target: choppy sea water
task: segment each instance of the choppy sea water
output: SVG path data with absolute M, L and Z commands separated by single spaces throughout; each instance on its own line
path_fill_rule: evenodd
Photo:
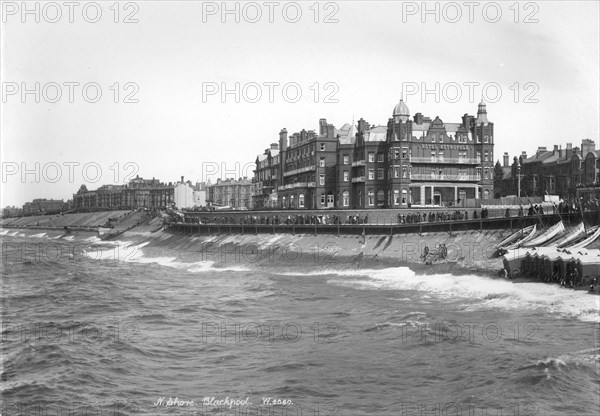
M 2 273 L 2 415 L 114 415 L 204 415 L 597 415 L 600 409 L 599 297 L 541 283 L 519 283 L 473 275 L 418 275 L 405 267 L 357 266 L 348 261 L 307 256 L 299 262 L 290 257 L 258 262 L 235 256 L 209 258 L 189 252 L 174 251 L 142 241 L 104 244 L 93 238 L 23 234 L 4 230 Z

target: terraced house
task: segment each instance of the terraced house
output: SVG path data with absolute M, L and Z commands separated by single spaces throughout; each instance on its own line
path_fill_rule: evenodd
M 573 147 L 572 143 L 566 143 L 565 149 L 556 144 L 551 151 L 545 147 L 539 147 L 533 155 L 529 157 L 523 151 L 519 159 L 514 161 L 510 169 L 506 165 L 507 154 L 505 154 L 505 163 L 501 170 L 497 165 L 496 172 L 496 181 L 502 184 L 496 187 L 500 197 L 510 194 L 516 195 L 518 191 L 516 178 L 518 174 L 515 168 L 517 163 L 520 164 L 521 184 L 521 196 L 542 196 L 546 194 L 557 195 L 565 200 L 576 197 L 578 193 L 586 193 L 586 190 L 596 194 L 600 183 L 600 151 L 595 148 L 595 141 L 588 139 L 583 139 L 580 146 Z M 498 178 L 502 174 L 502 179 Z
M 273 157 L 273 146 L 256 159 L 255 181 L 258 185 L 257 207 L 274 207 L 294 209 L 361 208 L 400 208 L 414 205 L 429 206 L 451 205 L 465 198 L 493 198 L 493 160 L 494 136 L 493 123 L 487 120 L 486 103 L 480 102 L 476 118 L 465 113 L 460 123 L 444 123 L 438 116 L 433 120 L 418 113 L 411 119 L 407 105 L 400 99 L 386 125 L 371 125 L 361 118 L 357 123 L 345 124 L 338 130 L 324 119 L 319 120 L 319 133 L 303 130 L 288 137 L 286 128 L 280 131 L 277 157 Z

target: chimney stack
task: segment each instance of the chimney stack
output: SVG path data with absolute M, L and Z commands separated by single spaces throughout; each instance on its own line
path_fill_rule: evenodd
M 587 139 L 583 139 L 585 140 L 582 140 L 581 148 L 582 152 L 582 157 L 585 158 L 588 153 L 594 151 L 595 149 L 595 143 L 593 140 Z
M 503 159 L 503 167 L 509 167 L 509 156 L 508 152 L 504 152 Z
M 327 133 L 327 122 L 325 118 L 321 118 L 319 121 L 319 135 L 321 136 L 325 136 Z
M 522 151 L 521 155 L 521 159 L 525 160 L 526 158 L 527 160 L 527 155 L 526 151 Z
M 284 128 L 280 131 L 279 136 L 279 146 L 280 150 L 284 152 L 285 151 L 287 150 L 288 134 L 287 130 Z
M 181 183 L 184 183 L 184 177 L 182 174 L 181 179 Z
M 572 143 L 567 143 L 566 146 L 566 152 L 565 156 L 567 159 L 571 157 L 573 153 L 573 148 Z

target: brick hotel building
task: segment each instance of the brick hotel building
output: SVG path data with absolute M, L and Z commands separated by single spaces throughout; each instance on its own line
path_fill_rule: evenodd
M 303 130 L 290 136 L 285 128 L 279 133 L 279 143 L 274 143 L 256 158 L 255 182 L 259 184 L 254 199 L 254 208 L 324 209 L 329 208 L 350 209 L 381 208 L 401 208 L 409 205 L 434 206 L 452 203 L 467 198 L 493 198 L 494 154 L 493 122 L 488 121 L 485 102 L 479 104 L 476 117 L 465 114 L 460 123 L 444 123 L 438 116 L 433 120 L 418 113 L 411 119 L 407 105 L 400 100 L 386 126 L 372 126 L 361 118 L 356 125 L 345 124 L 338 130 L 324 119 L 319 120 L 319 132 Z

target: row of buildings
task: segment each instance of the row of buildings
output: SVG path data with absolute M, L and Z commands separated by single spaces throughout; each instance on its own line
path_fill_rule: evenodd
M 254 208 L 253 200 L 253 196 L 259 192 L 258 183 L 246 177 L 237 179 L 217 179 L 217 183 L 207 186 L 207 201 L 211 206 L 224 207 L 241 210 L 247 209 L 249 210 Z
M 165 183 L 155 178 L 151 179 L 145 179 L 138 176 L 123 185 L 103 185 L 94 190 L 90 190 L 83 184 L 74 195 L 72 200 L 35 199 L 26 203 L 21 207 L 6 207 L 1 211 L 4 218 L 11 217 L 47 214 L 54 214 L 73 210 L 78 211 L 89 211 L 145 208 L 154 209 L 165 209 L 169 207 L 175 207 L 181 209 L 194 209 L 209 206 L 215 206 L 228 207 L 236 209 L 252 209 L 252 195 L 257 191 L 256 183 L 252 180 L 247 178 L 219 180 L 214 184 L 196 183 L 195 185 L 181 177 L 181 181 Z
M 136 176 L 126 185 L 104 185 L 95 190 L 88 190 L 84 184 L 73 196 L 73 210 L 126 209 L 148 208 L 163 209 L 174 206 L 178 208 L 190 208 L 206 205 L 206 185 L 202 183 L 193 184 L 188 179 L 187 183 L 182 176 L 180 181 L 164 183 L 156 179 L 146 179 Z
M 573 147 L 572 143 L 566 143 L 566 148 L 555 144 L 552 150 L 540 146 L 533 155 L 529 156 L 523 151 L 520 156 L 514 156 L 511 164 L 508 153 L 503 154 L 503 163 L 497 162 L 494 171 L 494 181 L 495 197 L 510 195 L 533 196 L 542 196 L 547 194 L 556 195 L 566 200 L 571 200 L 582 196 L 586 199 L 600 197 L 600 150 L 596 149 L 594 140 L 586 139 L 581 141 L 581 146 Z
M 285 128 L 280 131 L 278 140 L 255 159 L 254 178 L 220 179 L 214 184 L 192 183 L 183 179 L 174 183 L 137 177 L 124 185 L 104 185 L 93 191 L 82 185 L 71 201 L 37 199 L 23 206 L 22 215 L 58 212 L 70 209 L 85 210 L 151 208 L 162 209 L 173 206 L 191 209 L 208 205 L 237 209 L 347 209 L 398 208 L 414 206 L 451 206 L 467 199 L 489 199 L 512 195 L 539 196 L 550 194 L 569 199 L 583 195 L 587 198 L 600 198 L 600 153 L 593 140 L 584 139 L 578 148 L 567 142 L 565 149 L 557 145 L 551 150 L 541 146 L 531 157 L 524 152 L 510 162 L 508 153 L 503 154 L 503 163 L 494 162 L 494 123 L 489 121 L 485 102 L 479 102 L 476 117 L 465 113 L 458 122 L 445 123 L 439 117 L 431 118 L 417 112 L 412 118 L 405 102 L 400 99 L 386 125 L 371 125 L 361 118 L 357 123 L 345 124 L 338 129 L 320 118 L 318 131 L 304 130 L 289 135 Z
M 466 198 L 487 199 L 494 197 L 494 124 L 488 120 L 485 102 L 480 102 L 476 117 L 465 113 L 458 123 L 444 123 L 438 116 L 434 120 L 419 113 L 411 117 L 407 105 L 400 99 L 386 125 L 371 125 L 361 118 L 356 124 L 345 124 L 339 130 L 321 118 L 318 132 L 302 130 L 289 136 L 285 128 L 280 131 L 278 143 L 273 144 L 256 158 L 254 208 L 310 209 L 343 208 L 354 209 L 441 205 L 451 205 Z

